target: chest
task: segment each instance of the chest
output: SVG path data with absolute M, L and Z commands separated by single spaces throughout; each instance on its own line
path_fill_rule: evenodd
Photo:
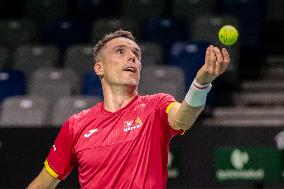
M 83 130 L 79 134 L 77 142 L 75 146 L 75 153 L 77 153 L 88 149 L 95 148 L 107 147 L 113 145 L 118 145 L 122 143 L 125 143 L 136 140 L 138 138 L 140 138 L 144 135 L 151 132 L 156 115 L 155 110 L 147 111 L 143 108 L 139 107 L 130 110 L 130 111 L 121 112 L 120 114 L 116 114 L 98 115 L 94 114 L 95 119 L 86 124 Z

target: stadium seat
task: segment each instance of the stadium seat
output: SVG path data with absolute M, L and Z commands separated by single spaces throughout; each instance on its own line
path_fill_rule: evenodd
M 98 18 L 113 17 L 117 17 L 119 13 L 119 9 L 121 2 L 116 0 L 74 0 L 70 2 L 71 8 L 71 15 L 77 18 L 90 20 L 92 21 Z
M 101 87 L 101 83 L 99 78 L 94 71 L 89 71 L 84 75 L 83 80 L 82 94 L 85 95 L 92 96 L 96 96 L 103 97 L 102 89 Z
M 4 69 L 10 66 L 11 68 L 11 65 L 9 65 L 10 58 L 10 54 L 8 49 L 4 47 L 0 47 L 0 70 Z
M 39 24 L 54 20 L 61 19 L 65 18 L 67 16 L 68 6 L 68 1 L 66 0 L 59 0 L 61 1 L 53 0 L 27 0 L 24 6 L 24 10 L 25 14 L 26 15 L 33 19 Z
M 163 63 L 163 50 L 161 46 L 157 43 L 151 42 L 141 42 L 140 44 L 140 48 L 142 55 L 142 64 L 143 66 L 152 65 L 158 65 Z
M 266 91 L 264 92 L 244 92 L 237 94 L 236 94 L 233 96 L 235 104 L 239 106 L 245 106 L 243 105 L 250 106 L 267 106 L 276 105 L 274 106 L 284 105 L 284 97 L 283 92 L 278 92 Z
M 210 14 L 208 15 L 201 15 L 195 18 L 191 28 L 192 40 L 203 41 L 218 43 L 218 30 L 224 25 L 233 25 L 237 27 L 235 28 L 239 28 L 238 21 L 235 17 L 228 15 L 220 15 Z
M 94 63 L 93 52 L 93 46 L 89 45 L 74 45 L 67 49 L 66 53 L 65 54 L 65 59 L 64 66 L 65 68 L 69 68 L 74 70 L 78 73 L 80 78 L 82 78 L 84 74 L 88 71 L 93 70 Z
M 266 5 L 265 8 L 266 6 L 267 19 L 270 21 L 284 21 L 284 13 L 283 8 L 282 9 L 278 7 L 280 7 L 284 7 L 284 1 L 282 0 L 269 0 L 271 1 L 266 1 Z
M 263 117 L 265 118 L 249 118 L 245 119 L 233 118 L 226 119 L 228 118 L 214 119 L 212 118 L 204 120 L 203 124 L 204 126 L 221 127 L 282 127 L 284 124 L 284 119 L 282 118 L 269 118 Z
M 284 116 L 284 108 L 282 107 L 261 107 L 257 106 L 253 107 L 241 106 L 238 106 L 234 107 L 216 107 L 212 112 L 212 117 L 220 119 L 222 118 L 226 119 L 224 118 L 231 119 L 229 118 L 242 119 L 255 119 L 260 118 L 258 119 L 265 118 L 270 118 L 268 119 L 275 118 L 283 118 Z
M 153 1 L 149 0 L 139 0 L 135 1 L 131 0 L 123 0 L 122 2 L 121 13 L 122 17 L 130 18 L 134 18 L 140 21 L 143 21 L 151 17 L 156 16 L 162 16 L 165 11 L 166 7 L 166 1 L 162 0 L 157 0 Z
M 188 32 L 187 23 L 185 19 L 177 18 L 179 19 L 172 19 L 164 18 L 152 17 L 154 18 L 147 19 L 144 25 L 143 38 L 144 41 L 149 41 L 158 43 L 162 46 L 163 50 L 165 56 L 163 57 L 166 64 L 169 63 L 168 60 L 169 57 L 167 56 L 170 52 L 169 51 L 171 45 L 176 41 L 184 41 L 188 39 Z
M 98 102 L 101 101 L 101 98 L 97 97 L 86 96 L 82 96 L 78 95 L 80 96 L 65 96 L 58 99 L 53 108 L 52 115 L 51 125 L 54 126 L 60 126 L 63 122 L 67 120 L 67 118 L 74 114 L 87 109 L 93 106 Z
M 171 49 L 170 56 L 171 65 L 174 65 L 179 67 L 184 71 L 185 77 L 185 86 L 188 87 L 190 86 L 197 72 L 205 62 L 205 56 L 206 48 L 207 48 L 209 44 L 205 42 L 193 43 L 177 42 L 173 44 Z
M 0 117 L 0 126 L 3 127 L 41 127 L 46 125 L 48 109 L 48 103 L 44 98 L 35 96 L 17 96 L 13 97 L 10 97 L 4 100 L 2 106 L 2 111 Z
M 206 14 L 210 14 L 214 13 L 216 4 L 216 1 L 208 0 L 175 0 L 174 2 L 173 0 L 172 11 L 172 15 L 175 17 L 183 17 L 187 19 L 189 24 L 191 24 L 196 17 L 202 15 Z
M 166 44 L 174 42 L 172 41 L 187 40 L 188 36 L 188 31 L 187 24 L 185 19 L 177 18 L 168 19 L 168 18 L 157 17 L 153 17 L 151 18 L 146 20 L 145 24 L 144 25 L 143 39 L 149 41 L 157 42 L 161 44 Z
M 30 81 L 29 90 L 29 94 L 32 95 L 42 96 L 50 100 L 50 103 L 54 103 L 60 97 L 74 94 L 78 94 L 80 89 L 79 84 L 79 80 L 78 76 L 75 71 L 68 69 L 45 68 L 40 68 L 33 73 Z
M 11 96 L 21 95 L 25 95 L 26 81 L 24 72 L 17 70 L 8 70 L 4 71 L 0 71 L 0 102 L 4 99 Z
M 131 19 L 104 18 L 100 18 L 95 21 L 92 26 L 91 39 L 91 40 L 93 43 L 97 43 L 99 40 L 103 38 L 105 34 L 112 32 L 119 29 L 127 30 L 131 32 L 135 35 L 136 38 L 139 38 L 141 34 L 140 35 L 139 24 L 138 22 Z
M 239 30 L 237 19 L 231 16 L 225 15 L 203 15 L 197 17 L 194 22 L 191 29 L 192 39 L 194 41 L 205 41 L 210 43 L 219 47 L 226 47 L 230 55 L 230 65 L 228 69 L 228 71 L 232 72 L 232 74 L 237 74 L 238 70 L 239 61 L 240 57 L 239 46 L 238 42 L 232 46 L 223 46 L 218 39 L 218 30 L 224 25 L 233 25 L 237 27 Z
M 25 44 L 29 44 L 37 42 L 38 38 L 38 36 L 37 29 L 35 24 L 32 20 L 21 18 L 23 19 L 4 19 L 0 20 L 0 42 L 1 46 L 7 47 L 13 49 L 20 45 Z
M 142 68 L 141 74 L 141 78 L 139 86 L 139 93 L 143 95 L 146 95 L 158 93 L 166 93 L 171 95 L 175 97 L 179 101 L 183 99 L 185 94 L 184 87 L 184 76 L 183 72 L 180 68 L 172 66 L 165 66 L 159 65 L 160 66 L 155 65 L 157 66 L 146 66 Z
M 60 50 L 55 47 L 51 46 L 38 46 L 24 45 L 26 46 L 22 46 L 18 47 L 14 55 L 14 68 L 25 72 L 27 76 L 29 76 L 36 70 L 43 67 L 56 67 L 57 64 L 59 60 L 59 51 Z
M 255 47 L 254 46 L 262 45 L 264 41 L 264 34 L 265 36 L 264 30 L 265 12 L 265 3 L 266 1 L 244 0 L 220 0 L 219 5 L 220 12 L 224 14 L 234 15 L 238 20 L 239 26 L 239 32 L 242 34 L 246 33 L 244 34 L 246 35 L 240 35 L 239 42 L 242 45 Z
M 266 79 L 280 79 L 280 80 L 284 79 L 284 67 L 269 67 L 271 68 L 267 68 L 266 71 L 263 75 Z
M 283 79 L 279 80 L 272 79 L 270 80 L 266 77 L 265 77 L 266 79 L 265 80 L 251 81 L 245 81 L 241 83 L 241 87 L 242 91 L 251 92 L 263 92 L 267 91 L 274 92 L 284 92 L 284 81 Z M 275 77 L 279 77 L 279 74 L 278 76 Z M 284 78 L 283 75 L 282 78 Z M 265 75 L 267 76 L 266 73 Z
M 72 45 L 85 43 L 89 42 L 89 28 L 88 24 L 82 21 L 81 21 L 80 21 L 58 20 L 60 21 L 52 21 L 48 22 L 41 27 L 40 28 L 40 34 L 41 42 L 44 44 L 50 44 L 58 46 L 62 51 L 62 52 Z

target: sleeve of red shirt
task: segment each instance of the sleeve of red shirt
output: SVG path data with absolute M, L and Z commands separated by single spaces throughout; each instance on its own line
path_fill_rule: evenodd
M 74 140 L 74 133 L 72 127 L 72 122 L 70 117 L 62 126 L 60 131 L 51 149 L 45 162 L 45 167 L 48 172 L 54 177 L 61 180 L 65 179 L 70 173 L 76 165 L 75 161 L 75 157 L 73 152 Z
M 180 135 L 184 134 L 184 131 L 182 130 L 175 130 L 169 125 L 168 120 L 168 116 L 167 109 L 171 107 L 172 104 L 176 102 L 176 101 L 173 96 L 172 96 L 168 94 L 159 93 L 158 96 L 159 100 L 158 103 L 158 107 L 160 114 L 160 116 L 165 123 L 166 123 L 166 127 L 167 131 L 170 136 L 171 137 L 178 134 Z

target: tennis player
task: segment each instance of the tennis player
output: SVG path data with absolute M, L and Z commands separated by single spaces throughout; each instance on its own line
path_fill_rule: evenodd
M 104 100 L 93 107 L 72 116 L 64 123 L 45 161 L 43 169 L 28 187 L 29 189 L 40 188 L 55 188 L 57 184 L 68 176 L 74 167 L 78 166 L 80 188 L 88 189 L 166 189 L 168 173 L 167 167 L 169 146 L 170 140 L 173 136 L 182 134 L 191 127 L 204 107 L 207 94 L 210 90 L 212 81 L 226 70 L 229 64 L 229 55 L 225 48 L 221 50 L 211 45 L 206 50 L 205 63 L 198 72 L 183 101 L 179 103 L 172 96 L 162 93 L 144 96 L 139 96 L 137 90 L 140 78 L 141 64 L 141 51 L 133 35 L 127 31 L 119 30 L 105 36 L 94 48 L 94 70 L 101 80 Z

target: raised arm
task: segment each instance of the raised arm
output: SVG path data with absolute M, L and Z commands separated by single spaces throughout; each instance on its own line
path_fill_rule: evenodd
M 43 168 L 39 175 L 31 182 L 27 188 L 28 189 L 54 189 L 57 185 L 61 181 L 53 177 L 47 172 L 46 168 Z
M 207 48 L 205 58 L 205 64 L 201 67 L 196 76 L 185 98 L 182 103 L 177 103 L 179 102 L 174 103 L 168 113 L 168 120 L 171 127 L 176 130 L 188 130 L 193 124 L 201 112 L 204 108 L 207 93 L 209 92 L 211 87 L 211 83 L 220 75 L 225 72 L 229 64 L 230 60 L 229 55 L 226 49 L 224 47 L 221 51 L 218 48 L 211 45 Z

